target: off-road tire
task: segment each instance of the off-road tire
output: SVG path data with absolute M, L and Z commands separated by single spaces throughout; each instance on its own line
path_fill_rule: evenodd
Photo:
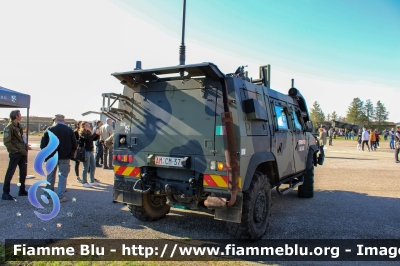
M 312 167 L 306 170 L 305 174 L 304 175 L 304 180 L 303 184 L 298 187 L 298 197 L 305 198 L 312 198 L 314 195 L 314 165 L 312 165 Z
M 237 239 L 246 239 L 257 240 L 261 238 L 265 233 L 269 224 L 269 218 L 270 220 L 272 202 L 271 195 L 271 187 L 267 177 L 260 172 L 256 171 L 253 176 L 249 189 L 243 192 L 243 203 L 241 223 L 237 223 L 227 222 L 227 226 L 230 234 L 231 234 Z
M 170 206 L 165 204 L 165 198 L 158 196 L 152 196 L 148 193 L 142 195 L 142 206 L 128 205 L 129 209 L 133 216 L 140 220 L 145 221 L 155 221 L 165 217 L 170 210 Z

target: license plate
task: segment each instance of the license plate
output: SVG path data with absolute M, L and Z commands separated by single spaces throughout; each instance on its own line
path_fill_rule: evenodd
M 182 164 L 183 158 L 169 157 L 156 156 L 155 159 L 155 164 L 157 165 L 170 166 L 179 167 L 183 167 Z

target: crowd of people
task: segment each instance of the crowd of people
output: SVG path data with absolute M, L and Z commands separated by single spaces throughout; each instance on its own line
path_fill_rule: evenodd
M 103 169 L 113 169 L 112 158 L 113 160 L 113 150 L 107 145 L 106 147 L 105 141 L 109 138 L 113 138 L 113 119 L 107 118 L 104 126 L 102 121 L 98 120 L 92 131 L 90 122 L 83 121 L 79 121 L 76 125 L 74 133 L 78 147 L 85 147 L 87 160 L 83 162 L 83 168 L 81 178 L 79 172 L 80 161 L 75 159 L 75 173 L 77 181 L 82 183 L 84 187 L 89 188 L 93 186 L 98 186 L 100 181 L 95 178 L 95 171 L 96 167 L 103 167 Z M 94 152 L 94 145 L 96 148 L 96 156 Z M 89 183 L 87 177 L 88 173 L 89 175 Z M 107 164 L 107 158 L 108 160 L 108 167 Z
M 377 129 L 370 129 L 368 130 L 365 126 L 363 129 L 359 129 L 356 135 L 355 134 L 354 130 L 346 129 L 337 129 L 331 128 L 326 132 L 326 127 L 322 125 L 319 131 L 320 137 L 319 135 L 320 142 L 322 138 L 321 129 L 325 131 L 326 135 L 329 139 L 329 146 L 333 146 L 333 139 L 336 139 L 336 136 L 343 136 L 345 140 L 353 140 L 357 135 L 357 149 L 364 151 L 365 145 L 368 151 L 376 151 L 380 146 L 381 137 L 382 135 L 385 142 L 389 140 L 389 148 L 395 150 L 395 162 L 398 163 L 400 162 L 398 158 L 400 141 L 400 125 L 396 126 L 396 131 L 392 127 L 390 131 L 386 129 L 381 132 Z
M 90 122 L 82 121 L 78 122 L 74 131 L 65 124 L 65 119 L 64 115 L 58 114 L 53 117 L 53 125 L 47 129 L 42 138 L 40 144 L 40 148 L 43 149 L 47 147 L 53 134 L 60 141 L 56 150 L 45 159 L 46 162 L 58 152 L 58 160 L 55 167 L 46 177 L 48 184 L 46 188 L 54 191 L 56 175 L 58 170 L 58 179 L 57 192 L 60 202 L 64 202 L 68 200 L 64 195 L 66 191 L 67 178 L 70 171 L 70 161 L 75 160 L 75 173 L 77 181 L 82 183 L 83 187 L 89 188 L 100 185 L 100 181 L 95 178 L 96 167 L 102 167 L 105 169 L 113 169 L 113 125 L 114 121 L 108 117 L 104 126 L 101 121 L 97 121 L 96 126 L 92 129 Z M 20 124 L 21 114 L 19 110 L 13 110 L 10 114 L 10 121 L 4 131 L 4 145 L 6 146 L 10 159 L 4 182 L 2 200 L 15 200 L 15 197 L 11 196 L 10 191 L 10 186 L 11 180 L 18 165 L 20 177 L 18 183 L 19 189 L 18 196 L 27 196 L 28 192 L 25 189 L 25 182 L 27 171 L 27 151 L 31 149 L 29 145 L 24 141 L 22 128 Z M 85 157 L 82 172 L 79 171 L 80 161 L 76 159 L 76 154 L 78 147 L 85 147 Z M 94 146 L 96 146 L 96 157 L 94 153 Z
M 75 173 L 77 181 L 82 183 L 83 187 L 89 188 L 100 185 L 99 181 L 95 177 L 96 167 L 103 167 L 103 169 L 113 169 L 113 119 L 107 118 L 104 125 L 101 121 L 97 121 L 93 130 L 90 123 L 85 121 L 79 121 L 74 131 L 65 124 L 65 119 L 64 115 L 58 114 L 53 117 L 53 125 L 47 129 L 41 140 L 40 147 L 42 149 L 46 148 L 50 141 L 49 131 L 58 138 L 59 144 L 55 151 L 47 157 L 45 161 L 53 157 L 53 155 L 58 151 L 58 161 L 56 166 L 46 177 L 48 184 L 46 188 L 54 190 L 56 175 L 58 169 L 58 183 L 57 194 L 61 203 L 69 200 L 63 195 L 66 191 L 67 178 L 70 171 L 70 160 L 75 160 Z M 24 140 L 22 127 L 19 123 L 22 117 L 19 110 L 13 110 L 10 114 L 10 121 L 4 131 L 4 143 L 9 154 L 9 163 L 4 180 L 2 200 L 15 200 L 15 197 L 10 195 L 10 184 L 17 167 L 19 167 L 19 196 L 27 196 L 28 192 L 25 189 L 25 181 L 27 173 L 27 153 L 31 148 Z M 363 151 L 366 144 L 368 151 L 376 151 L 380 146 L 380 136 L 383 135 L 385 141 L 389 140 L 389 148 L 395 150 L 395 162 L 400 163 L 398 156 L 400 149 L 400 124 L 395 129 L 385 130 L 381 133 L 376 129 L 359 129 L 357 135 L 357 149 Z M 327 143 L 327 137 L 329 137 L 329 145 L 332 146 L 332 139 L 336 138 L 336 135 L 343 135 L 346 140 L 354 140 L 355 135 L 353 130 L 336 130 L 332 128 L 327 131 L 324 125 L 319 130 L 319 141 L 321 154 L 324 155 L 324 147 Z M 81 177 L 79 169 L 80 161 L 76 159 L 76 152 L 79 147 L 85 147 L 86 152 Z M 320 156 L 321 165 L 325 156 Z M 94 146 L 96 146 L 96 157 L 94 154 Z M 89 180 L 86 178 L 89 173 Z

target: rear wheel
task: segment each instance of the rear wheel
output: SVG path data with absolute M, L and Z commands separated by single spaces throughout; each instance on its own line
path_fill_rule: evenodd
M 243 205 L 241 223 L 234 223 L 228 222 L 227 225 L 230 233 L 237 239 L 249 239 L 256 240 L 261 238 L 265 233 L 267 229 L 271 212 L 272 201 L 271 198 L 271 188 L 267 177 L 260 172 L 255 172 L 249 189 L 243 192 Z
M 128 205 L 129 208 L 133 216 L 140 220 L 145 221 L 155 221 L 159 219 L 164 218 L 170 210 L 170 206 L 165 204 L 165 197 L 155 196 L 150 195 L 150 193 L 142 194 L 142 206 Z
M 304 180 L 303 184 L 298 187 L 298 197 L 305 198 L 312 198 L 314 194 L 314 165 L 312 165 L 312 167 L 306 170 L 305 174 L 304 175 Z

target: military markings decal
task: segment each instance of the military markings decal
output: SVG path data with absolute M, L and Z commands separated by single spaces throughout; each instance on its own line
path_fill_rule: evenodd
M 203 186 L 226 188 L 228 187 L 228 176 L 220 175 L 216 175 L 204 174 L 203 177 Z M 239 188 L 243 187 L 242 186 L 242 181 L 241 177 L 238 177 Z
M 139 178 L 140 176 L 140 169 L 139 167 L 135 167 L 125 166 L 114 165 L 114 170 L 115 174 L 119 175 L 135 177 Z

